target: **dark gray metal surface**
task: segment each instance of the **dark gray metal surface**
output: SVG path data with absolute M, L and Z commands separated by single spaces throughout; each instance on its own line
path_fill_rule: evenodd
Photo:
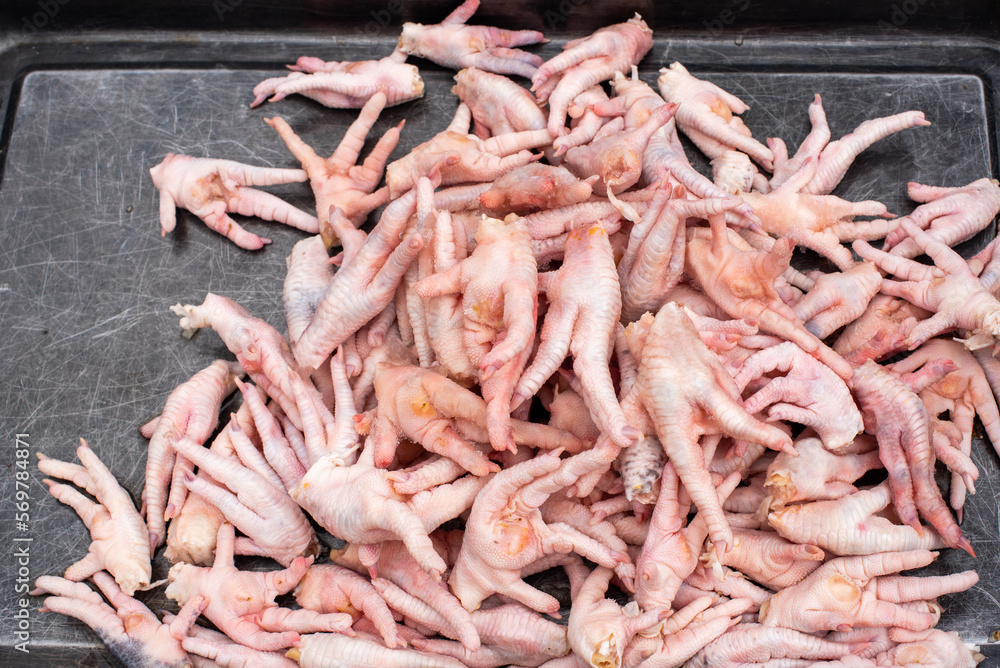
M 173 234 L 160 238 L 155 191 L 147 173 L 168 151 L 230 159 L 261 165 L 291 167 L 296 163 L 262 118 L 280 113 L 319 152 L 331 152 L 357 112 L 328 110 L 298 97 L 250 111 L 251 87 L 301 54 L 333 59 L 377 57 L 391 51 L 395 30 L 375 39 L 298 37 L 280 41 L 266 35 L 147 34 L 138 39 L 123 34 L 51 35 L 0 49 L 0 93 L 5 117 L 0 188 L 0 378 L 0 461 L 6 472 L 0 484 L 0 544 L 15 545 L 14 538 L 30 538 L 30 578 L 59 573 L 86 553 L 89 536 L 74 512 L 49 497 L 33 463 L 36 451 L 72 461 L 77 438 L 83 436 L 137 499 L 141 490 L 146 446 L 137 427 L 157 414 L 170 390 L 218 356 L 230 357 L 212 332 L 185 341 L 168 306 L 178 302 L 199 303 L 208 290 L 229 296 L 281 329 L 280 293 L 285 257 L 302 233 L 270 223 L 250 222 L 249 228 L 275 240 L 261 252 L 243 252 L 184 211 Z M 815 92 L 822 93 L 835 139 L 867 118 L 921 108 L 934 125 L 901 133 L 874 146 L 859 159 L 835 194 L 852 199 L 878 198 L 899 214 L 913 210 L 904 190 L 907 180 L 958 186 L 985 175 L 997 177 L 996 120 L 1000 51 L 994 43 L 929 41 L 893 46 L 880 39 L 826 42 L 814 35 L 750 38 L 740 44 L 697 35 L 659 40 L 640 71 L 653 84 L 657 69 L 677 59 L 741 97 L 753 107 L 744 117 L 756 137 L 779 136 L 794 148 L 809 131 L 806 109 Z M 980 557 L 945 551 L 934 568 L 941 573 L 978 568 L 982 583 L 966 594 L 946 598 L 941 626 L 979 643 L 1000 626 L 1000 539 L 997 504 L 1000 482 L 997 456 L 987 444 L 975 443 L 974 457 L 982 472 L 976 496 L 969 499 L 963 528 Z M 76 621 L 35 611 L 41 599 L 31 601 L 29 655 L 15 652 L 17 563 L 11 550 L 0 557 L 0 663 L 7 665 L 103 665 L 107 657 L 92 633 Z M 376 135 L 406 117 L 407 123 L 397 156 L 445 127 L 458 102 L 450 93 L 452 73 L 418 60 L 427 87 L 424 99 L 385 111 L 374 131 Z M 25 432 L 30 449 L 30 521 L 22 532 L 15 523 L 15 436 Z M 304 209 L 312 206 L 307 184 L 271 189 Z M 175 606 L 162 598 L 162 589 L 141 596 L 154 608 Z M 159 558 L 153 578 L 165 577 L 166 563 Z M 540 50 L 546 57 L 559 49 L 558 41 Z M 964 247 L 966 255 L 982 242 L 981 238 Z

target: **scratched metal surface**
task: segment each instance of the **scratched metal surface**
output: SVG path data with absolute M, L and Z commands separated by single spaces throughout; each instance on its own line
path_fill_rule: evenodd
M 257 110 L 247 109 L 252 86 L 301 54 L 355 59 L 389 52 L 393 39 L 329 41 L 307 37 L 279 41 L 259 36 L 227 36 L 223 47 L 195 36 L 155 35 L 143 39 L 90 35 L 74 41 L 57 37 L 0 51 L 2 108 L 6 109 L 0 190 L 0 317 L 4 329 L 0 354 L 0 460 L 7 471 L 0 482 L 0 545 L 30 537 L 30 578 L 59 573 L 86 553 L 89 535 L 73 512 L 49 497 L 31 461 L 30 520 L 24 532 L 14 521 L 14 433 L 26 433 L 31 450 L 73 461 L 76 440 L 83 435 L 137 500 L 141 488 L 146 447 L 136 428 L 158 413 L 171 389 L 218 356 L 229 356 L 213 332 L 182 340 L 170 304 L 201 301 L 207 290 L 228 295 L 281 329 L 280 291 L 285 257 L 301 233 L 269 223 L 249 222 L 249 228 L 275 240 L 266 250 L 251 253 L 237 249 L 186 212 L 179 213 L 177 231 L 160 238 L 156 195 L 147 172 L 169 151 L 291 168 L 296 163 L 262 118 L 279 113 L 319 152 L 332 152 L 354 115 L 295 98 Z M 996 177 L 997 50 L 992 44 L 921 43 L 889 53 L 884 42 L 824 43 L 813 37 L 776 48 L 766 37 L 737 44 L 700 38 L 659 40 L 642 67 L 643 78 L 654 83 L 657 69 L 676 59 L 743 98 L 753 107 L 744 117 L 757 137 L 780 136 L 793 147 L 808 133 L 807 107 L 816 91 L 823 95 L 835 138 L 865 119 L 913 108 L 924 110 L 933 125 L 899 134 L 874 146 L 859 159 L 836 193 L 852 199 L 878 198 L 899 214 L 913 210 L 904 190 L 908 180 L 958 186 L 988 174 Z M 934 569 L 939 573 L 978 568 L 982 583 L 966 594 L 945 598 L 941 628 L 958 631 L 969 641 L 981 642 L 1000 625 L 1000 537 L 997 510 L 1000 476 L 997 455 L 979 440 L 973 453 L 982 473 L 976 496 L 969 499 L 963 528 L 980 556 L 974 561 L 964 553 L 944 552 Z M 0 653 L 6 665 L 105 666 L 109 658 L 92 633 L 79 622 L 35 611 L 41 600 L 32 600 L 29 656 L 14 652 L 16 560 L 7 550 L 0 558 Z M 403 118 L 408 121 L 397 156 L 444 128 L 455 107 L 450 73 L 420 61 L 427 89 L 424 99 L 386 111 L 374 129 L 377 135 Z M 311 207 L 307 184 L 271 189 L 301 207 Z M 154 608 L 175 608 L 159 590 L 142 596 Z M 153 578 L 165 577 L 167 564 L 159 557 Z M 558 51 L 558 39 L 541 51 L 545 56 Z M 983 241 L 979 238 L 963 248 L 967 254 Z

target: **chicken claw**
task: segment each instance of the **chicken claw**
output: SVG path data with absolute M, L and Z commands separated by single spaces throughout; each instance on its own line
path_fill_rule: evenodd
M 546 113 L 539 108 L 533 95 L 524 88 L 504 76 L 490 73 L 476 68 L 465 68 L 455 75 L 456 84 L 451 91 L 469 107 L 475 126 L 477 136 L 494 136 L 521 131 L 545 129 L 547 124 Z
M 736 386 L 727 371 L 705 345 L 690 319 L 676 303 L 670 302 L 661 309 L 655 318 L 648 314 L 625 330 L 630 350 L 639 362 L 639 373 L 636 388 L 655 426 L 657 435 L 693 500 L 705 517 L 711 538 L 720 552 L 725 553 L 734 540 L 725 518 L 719 498 L 705 465 L 705 455 L 697 440 L 703 434 L 721 432 L 775 449 L 791 449 L 791 440 L 783 431 L 755 420 L 743 409 Z
M 970 238 L 991 224 L 1000 210 L 1000 185 L 996 180 L 983 178 L 962 187 L 934 187 L 911 182 L 907 186 L 911 199 L 924 203 L 905 218 L 927 232 L 931 237 L 952 247 Z M 908 239 L 904 231 L 895 226 L 886 236 L 883 249 L 901 257 L 914 258 L 922 252 L 913 239 Z
M 773 377 L 744 403 L 747 413 L 756 414 L 770 405 L 769 420 L 784 420 L 811 426 L 819 435 L 827 449 L 835 450 L 849 444 L 864 428 L 862 417 L 855 404 L 847 385 L 827 367 L 805 353 L 791 341 L 761 350 L 745 360 L 741 369 L 734 377 L 735 384 L 742 390 L 754 380 L 776 371 L 785 372 L 785 376 Z
M 469 507 L 488 479 L 484 477 L 466 476 L 453 483 L 408 497 L 395 493 L 389 472 L 374 466 L 374 445 L 370 440 L 358 461 L 352 466 L 339 466 L 328 456 L 312 466 L 297 486 L 290 490 L 290 495 L 321 525 L 336 536 L 352 543 L 375 545 L 386 540 L 402 540 L 418 563 L 428 572 L 440 576 L 446 569 L 446 564 L 434 549 L 428 534 L 441 524 L 460 515 Z
M 649 531 L 636 562 L 635 600 L 645 610 L 670 609 L 681 585 L 698 565 L 702 547 L 708 534 L 709 527 L 705 520 L 706 513 L 701 512 L 684 528 L 686 507 L 682 509 L 678 499 L 680 481 L 672 463 L 668 462 L 663 469 L 660 493 L 650 521 Z M 732 474 L 719 488 L 720 495 L 728 496 L 739 482 L 739 474 Z
M 725 666 L 794 665 L 826 666 L 826 663 L 794 662 L 798 659 L 805 660 L 837 659 L 846 655 L 853 649 L 849 644 L 830 641 L 789 629 L 763 626 L 756 624 L 741 624 L 704 648 L 686 665 L 692 668 L 713 668 Z M 782 659 L 795 663 L 784 663 Z
M 425 26 L 418 23 L 404 23 L 397 47 L 405 53 L 428 59 L 440 65 L 458 70 L 471 67 L 499 74 L 513 74 L 530 78 L 542 62 L 540 57 L 512 47 L 548 42 L 541 32 L 528 30 L 512 31 L 493 27 L 465 25 L 479 7 L 479 0 L 465 0 L 462 5 L 455 9 L 439 24 Z
M 902 282 L 883 280 L 881 291 L 889 295 L 904 298 L 919 307 L 934 312 L 933 316 L 919 323 L 911 329 L 906 341 L 911 351 L 929 339 L 950 329 L 981 330 L 995 338 L 1000 336 L 1000 303 L 986 288 L 973 273 L 965 260 L 953 250 L 907 219 L 900 219 L 900 225 L 921 250 L 933 259 L 936 266 L 931 267 L 877 250 L 862 240 L 854 241 L 854 250 L 864 258 L 872 261 L 881 269 L 902 278 Z
M 453 658 L 404 649 L 391 649 L 384 646 L 374 637 L 350 637 L 334 633 L 317 633 L 304 636 L 296 647 L 285 654 L 295 660 L 301 668 L 330 668 L 334 666 L 349 666 L 353 668 L 465 668 L 465 664 Z
M 612 195 L 622 193 L 638 182 L 642 168 L 642 158 L 651 136 L 672 118 L 677 105 L 665 104 L 656 108 L 644 123 L 636 128 L 611 135 L 582 146 L 571 148 L 565 153 L 565 163 L 568 169 L 581 178 L 588 178 L 595 175 L 601 177 L 594 185 L 594 192 L 600 195 Z
M 281 571 L 261 572 L 239 571 L 233 564 L 235 534 L 233 524 L 225 523 L 219 529 L 215 560 L 212 568 L 203 568 L 181 563 L 174 565 L 167 574 L 170 582 L 166 590 L 167 597 L 184 605 L 202 597 L 207 603 L 204 609 L 205 616 L 232 639 L 254 649 L 268 651 L 289 647 L 299 641 L 299 632 L 332 631 L 349 632 L 352 618 L 345 614 L 323 614 L 308 610 L 292 610 L 276 606 L 274 597 L 291 591 L 304 575 L 313 559 L 300 557 L 293 560 L 290 567 Z
M 415 284 L 414 289 L 420 297 L 429 298 L 461 292 L 465 318 L 464 343 L 471 362 L 479 367 L 483 396 L 489 406 L 487 427 L 493 448 L 515 450 L 510 428 L 510 404 L 516 384 L 523 370 L 534 341 L 538 301 L 537 269 L 526 224 L 523 219 L 512 217 L 505 221 L 484 217 L 476 233 L 476 248 L 470 256 L 441 273 L 432 275 Z
M 229 298 L 209 293 L 201 305 L 174 305 L 170 310 L 181 317 L 180 325 L 187 337 L 198 329 L 208 327 L 214 329 L 230 351 L 235 354 L 240 365 L 265 393 L 276 401 L 297 429 L 303 430 L 306 416 L 317 415 L 326 430 L 333 434 L 336 428 L 334 417 L 324 403 L 323 397 L 307 377 L 300 377 L 287 340 L 266 321 L 252 316 L 249 311 Z M 325 440 L 309 454 L 314 458 L 324 454 Z
M 769 522 L 781 536 L 796 543 L 814 545 L 837 555 L 852 555 L 920 549 L 935 549 L 945 546 L 938 533 L 925 526 L 920 534 L 910 526 L 896 524 L 879 515 L 892 502 L 888 483 L 882 483 L 877 487 L 852 494 L 839 499 L 800 504 L 773 511 L 768 515 Z
M 640 614 L 630 615 L 617 602 L 604 598 L 613 573 L 611 569 L 599 567 L 592 572 L 574 597 L 568 625 L 569 644 L 579 657 L 586 657 L 589 666 L 605 667 L 620 666 L 625 648 L 636 634 L 656 626 L 669 614 L 669 610 L 651 610 Z
M 463 438 L 455 429 L 452 417 L 441 413 L 435 405 L 439 403 L 450 406 L 461 403 L 450 397 L 463 394 L 468 391 L 439 375 L 427 370 L 410 366 L 380 367 L 375 374 L 375 390 L 377 401 L 375 422 L 372 428 L 372 437 L 375 444 L 375 464 L 380 467 L 388 467 L 392 461 L 400 438 L 404 436 L 424 446 L 428 451 L 448 457 L 473 474 L 479 476 L 499 472 L 500 468 L 488 460 L 485 454 Z M 473 401 L 479 397 L 472 395 Z
M 762 331 L 775 334 L 795 343 L 801 348 L 828 366 L 844 380 L 852 378 L 853 370 L 845 361 L 815 336 L 807 331 L 792 309 L 781 300 L 774 287 L 774 279 L 782 274 L 789 265 L 793 244 L 786 239 L 777 239 L 769 252 L 746 250 L 734 244 L 724 220 L 717 216 L 710 216 L 711 232 L 701 229 L 689 229 L 686 253 L 686 269 L 700 287 L 731 317 L 739 319 L 748 318 L 756 320 Z
M 181 439 L 174 447 L 224 488 L 188 474 L 184 483 L 192 493 L 199 495 L 221 510 L 228 519 L 247 536 L 237 539 L 235 548 L 237 553 L 270 557 L 288 567 L 297 556 L 317 556 L 318 543 L 311 525 L 298 505 L 288 496 L 285 486 L 266 460 L 257 449 L 233 419 L 228 427 L 239 459 L 223 456 L 197 445 L 186 439 Z
M 883 467 L 878 450 L 869 448 L 874 446 L 874 440 L 871 436 L 858 437 L 851 445 L 841 448 L 835 453 L 828 451 L 814 432 L 808 432 L 793 443 L 799 456 L 791 456 L 786 453 L 779 453 L 768 467 L 764 487 L 770 498 L 770 508 L 779 508 L 787 504 L 806 501 L 836 499 L 856 492 L 857 488 L 852 484 L 868 471 Z
M 270 101 L 275 102 L 297 93 L 332 108 L 361 108 L 376 94 L 385 94 L 387 105 L 392 106 L 422 97 L 424 91 L 424 84 L 415 65 L 405 64 L 406 54 L 396 49 L 390 56 L 377 60 L 359 61 L 327 62 L 311 57 L 300 57 L 296 64 L 288 67 L 294 72 L 284 77 L 269 78 L 257 85 L 253 90 L 255 98 L 250 107 L 257 107 L 270 97 Z
M 375 190 L 380 180 L 388 158 L 398 143 L 403 122 L 383 135 L 362 165 L 355 165 L 362 146 L 369 131 L 386 105 L 386 96 L 379 92 L 367 102 L 357 118 L 347 131 L 339 146 L 329 158 L 322 158 L 292 130 L 290 126 L 280 117 L 265 119 L 268 125 L 276 130 L 307 173 L 315 196 L 319 227 L 326 243 L 332 246 L 336 237 L 324 228 L 328 224 L 331 209 L 338 206 L 355 227 L 360 227 L 370 212 L 390 201 L 387 188 Z
M 52 459 L 38 452 L 39 470 L 44 474 L 71 481 L 98 499 L 96 504 L 71 486 L 44 479 L 51 495 L 61 502 L 73 508 L 91 532 L 92 540 L 88 555 L 67 569 L 64 576 L 67 580 L 80 581 L 101 570 L 108 570 L 129 597 L 137 590 L 148 587 L 151 580 L 151 543 L 146 526 L 136 510 L 129 494 L 120 487 L 119 483 L 82 438 L 76 452 L 83 466 Z
M 703 554 L 700 558 L 715 570 L 724 566 L 729 566 L 759 583 L 775 590 L 794 585 L 820 566 L 826 557 L 825 551 L 815 545 L 793 543 L 776 536 L 773 532 L 742 529 L 734 532 L 736 542 L 733 549 L 720 559 L 713 553 Z
M 859 154 L 877 141 L 894 133 L 910 128 L 931 125 L 920 111 L 909 111 L 887 117 L 865 120 L 852 132 L 830 143 L 831 134 L 820 95 L 816 94 L 808 113 L 813 128 L 792 158 L 788 158 L 787 148 L 782 139 L 768 139 L 768 144 L 774 154 L 774 175 L 770 181 L 770 188 L 777 188 L 801 168 L 803 163 L 812 157 L 817 163 L 816 173 L 800 192 L 818 195 L 829 195 L 843 178 L 847 170 Z
M 637 428 L 630 425 L 617 400 L 608 365 L 616 325 L 620 315 L 621 294 L 611 246 L 606 232 L 598 224 L 586 229 L 573 230 L 567 237 L 564 262 L 558 272 L 539 275 L 540 289 L 546 291 L 549 307 L 541 332 L 541 343 L 532 363 L 524 372 L 515 390 L 512 404 L 515 409 L 524 399 L 534 395 L 549 376 L 557 370 L 567 355 L 573 353 L 574 371 L 582 383 L 582 395 L 598 426 L 624 448 L 641 436 Z
M 856 627 L 871 627 L 890 626 L 917 631 L 926 630 L 936 622 L 936 615 L 913 607 L 910 603 L 934 598 L 941 595 L 965 590 L 978 582 L 978 575 L 973 571 L 938 577 L 902 577 L 895 573 L 929 565 L 938 554 L 923 550 L 838 558 L 826 563 L 799 583 L 776 594 L 760 608 L 760 622 L 767 627 L 782 627 L 809 633 L 834 630 L 846 631 Z
M 771 150 L 750 136 L 750 131 L 736 114 L 744 113 L 750 108 L 738 98 L 712 83 L 695 78 L 680 62 L 673 62 L 669 68 L 661 68 L 658 85 L 664 100 L 678 104 L 676 118 L 677 127 L 682 131 L 710 158 L 720 157 L 726 150 L 737 150 L 747 154 L 766 169 L 771 170 L 774 157 Z
M 616 72 L 627 72 L 643 58 L 652 46 L 652 31 L 638 13 L 626 22 L 602 28 L 589 36 L 573 40 L 564 45 L 563 52 L 540 66 L 532 76 L 532 88 L 543 102 L 547 100 L 550 108 L 548 128 L 553 138 L 558 137 L 562 132 L 570 105 L 579 94 L 595 85 L 612 78 Z M 544 84 L 558 74 L 562 74 L 552 89 Z
M 280 222 L 313 234 L 320 232 L 318 220 L 271 194 L 256 190 L 251 187 L 299 182 L 307 180 L 306 172 L 302 170 L 257 167 L 226 160 L 195 158 L 171 153 L 166 155 L 162 162 L 150 169 L 153 182 L 160 194 L 159 210 L 162 236 L 173 230 L 176 224 L 176 206 L 188 209 L 215 231 L 225 236 L 242 248 L 256 251 L 271 241 L 248 232 L 229 216 L 229 212 Z
M 156 666 L 166 668 L 191 668 L 192 662 L 182 646 L 182 641 L 208 602 L 200 597 L 193 597 L 169 623 L 163 623 L 143 604 L 122 591 L 107 573 L 100 571 L 93 574 L 93 580 L 112 604 L 107 604 L 99 594 L 85 584 L 51 576 L 43 576 L 37 579 L 32 595 L 51 594 L 43 603 L 42 612 L 53 612 L 76 618 L 94 630 L 106 645 L 114 658 L 124 666 Z
M 386 541 L 381 544 L 376 559 L 367 566 L 361 563 L 360 555 L 364 551 L 356 544 L 348 545 L 344 550 L 331 552 L 331 559 L 338 564 L 367 575 L 377 574 L 376 587 L 385 596 L 391 590 L 382 583 L 387 581 L 395 585 L 394 593 L 401 591 L 409 597 L 426 604 L 427 608 L 443 620 L 450 637 L 458 639 L 466 650 L 475 651 L 482 646 L 479 636 L 470 614 L 450 591 L 421 568 L 401 541 Z
M 798 171 L 782 185 L 768 193 L 751 192 L 742 194 L 761 221 L 761 226 L 767 233 L 793 241 L 797 244 L 811 249 L 831 260 L 843 272 L 854 266 L 854 260 L 849 250 L 841 245 L 841 241 L 856 238 L 852 227 L 866 223 L 855 223 L 854 218 L 859 215 L 890 217 L 884 205 L 875 201 L 851 202 L 832 195 L 815 195 L 801 192 L 816 172 L 816 162 L 809 158 Z
M 545 130 L 530 130 L 493 137 L 485 140 L 466 133 L 464 126 L 461 131 L 447 129 L 414 148 L 409 154 L 389 164 L 386 170 L 386 183 L 393 198 L 398 197 L 416 185 L 417 178 L 431 173 L 436 166 L 439 171 L 441 185 L 472 182 L 492 181 L 518 167 L 526 165 L 537 158 L 529 149 L 546 146 L 552 142 Z
M 410 264 L 423 246 L 424 240 L 420 233 L 403 234 L 409 220 L 416 209 L 416 192 L 412 191 L 385 207 L 380 220 L 351 260 L 345 263 L 332 279 L 312 321 L 293 346 L 295 358 L 302 367 L 316 369 L 340 345 L 392 302 L 397 287 Z
M 802 299 L 797 302 L 793 308 L 795 313 L 804 323 L 805 329 L 820 339 L 825 339 L 843 326 L 856 320 L 864 313 L 869 303 L 879 292 L 882 278 L 876 267 L 870 262 L 858 262 L 845 271 L 824 274 L 817 279 L 814 285 Z
M 963 345 L 956 341 L 941 339 L 933 339 L 925 343 L 907 358 L 890 366 L 893 373 L 911 373 L 920 368 L 929 369 L 942 359 L 953 362 L 947 375 L 918 392 L 930 415 L 935 432 L 943 429 L 939 416 L 948 411 L 950 422 L 959 434 L 958 450 L 966 458 L 972 453 L 972 437 L 974 416 L 978 414 L 991 443 L 1000 444 L 1000 412 L 982 367 Z M 973 470 L 964 475 L 953 473 L 951 491 L 952 506 L 961 513 L 967 486 L 974 492 L 970 484 L 978 475 L 973 463 Z M 934 480 L 934 455 L 925 451 L 920 465 L 925 488 L 934 493 L 940 502 L 940 493 Z M 934 433 L 935 452 L 939 452 L 937 433 Z M 914 484 L 916 489 L 917 480 L 915 475 Z M 945 509 L 938 510 L 948 515 Z
M 893 504 L 899 518 L 918 531 L 922 531 L 917 514 L 918 510 L 935 526 L 949 546 L 958 547 L 974 554 L 973 550 L 945 506 L 933 478 L 933 458 L 930 417 L 925 405 L 910 387 L 874 362 L 869 361 L 857 369 L 852 386 L 868 432 L 875 434 L 878 442 L 880 457 L 888 472 Z M 931 382 L 938 380 L 953 367 L 938 369 Z
M 557 599 L 532 587 L 521 580 L 521 570 L 550 553 L 574 551 L 599 564 L 612 568 L 629 561 L 629 557 L 564 524 L 548 525 L 543 521 L 540 508 L 550 496 L 573 484 L 583 475 L 610 465 L 617 448 L 612 445 L 610 451 L 599 447 L 560 461 L 558 451 L 542 454 L 502 471 L 479 493 L 472 508 L 462 545 L 449 581 L 450 587 L 466 609 L 474 611 L 490 594 L 499 593 L 518 601 L 539 612 L 556 613 L 560 607 Z
M 296 601 L 301 607 L 323 613 L 346 612 L 356 619 L 364 615 L 372 622 L 388 648 L 394 648 L 405 643 L 397 631 L 391 612 L 383 599 L 367 579 L 345 568 L 330 564 L 313 564 L 293 591 Z

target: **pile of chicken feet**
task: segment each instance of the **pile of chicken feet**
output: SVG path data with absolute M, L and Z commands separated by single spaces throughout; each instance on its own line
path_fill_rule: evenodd
M 1000 444 L 999 390 L 1000 260 L 991 246 L 967 262 L 949 248 L 990 225 L 1000 208 L 998 183 L 984 178 L 961 188 L 908 184 L 916 211 L 894 219 L 878 201 L 849 202 L 831 194 L 857 155 L 881 137 L 929 124 L 918 110 L 869 121 L 833 142 L 819 95 L 808 109 L 813 129 L 793 156 L 780 139 L 756 140 L 740 119 L 745 103 L 676 63 L 660 71 L 658 91 L 638 78 L 635 67 L 652 46 L 652 33 L 639 16 L 569 43 L 549 62 L 513 47 L 544 41 L 540 33 L 466 25 L 478 2 L 468 0 L 439 25 L 406 24 L 396 52 L 382 61 L 338 64 L 300 58 L 295 74 L 258 85 L 255 104 L 298 92 L 329 105 L 362 109 L 331 157 L 318 156 L 281 117 L 267 119 L 303 168 L 289 171 L 171 154 L 152 170 L 164 234 L 174 227 L 175 207 L 186 208 L 245 249 L 268 243 L 238 226 L 229 212 L 277 220 L 311 233 L 291 250 L 284 287 L 286 335 L 222 295 L 174 308 L 186 336 L 211 327 L 237 359 L 213 362 L 171 393 L 161 415 L 142 428 L 150 443 L 140 511 L 85 442 L 77 465 L 40 456 L 41 471 L 77 486 L 47 480 L 52 495 L 78 512 L 94 536 L 90 553 L 61 576 L 38 578 L 46 608 L 87 622 L 125 665 L 358 667 L 633 666 L 974 666 L 982 657 L 953 633 L 938 631 L 939 596 L 966 590 L 979 580 L 974 571 L 929 578 L 900 575 L 931 563 L 943 547 L 974 551 L 960 529 L 963 503 L 979 475 L 969 448 L 976 414 L 994 444 Z M 409 54 L 457 69 L 458 112 L 446 129 L 387 166 L 404 124 L 387 131 L 360 165 L 358 153 L 383 108 L 423 93 Z M 131 596 L 151 584 L 151 557 L 164 542 L 171 567 L 166 593 L 181 609 L 160 619 Z M 573 593 L 568 626 L 557 624 L 560 602 L 523 579 L 551 568 L 564 568 Z M 307 180 L 315 192 L 317 219 L 254 187 Z M 788 263 L 797 244 L 828 258 L 838 271 L 800 273 Z M 321 565 L 314 523 L 349 544 Z M 712 159 L 712 181 L 688 163 L 678 132 Z M 285 570 L 240 571 L 233 555 L 269 556 Z M 947 503 L 933 477 L 938 460 L 953 474 Z M 221 405 L 234 390 L 243 394 L 239 410 L 220 419 Z M 630 595 L 627 606 L 605 597 L 611 582 Z M 382 215 L 369 234 L 358 228 L 381 205 Z M 300 607 L 282 607 L 274 598 L 291 592 Z M 529 91 L 504 74 L 531 79 Z

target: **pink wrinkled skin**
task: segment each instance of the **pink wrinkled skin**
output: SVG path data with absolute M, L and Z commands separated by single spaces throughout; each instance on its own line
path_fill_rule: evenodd
M 309 127 L 300 97 L 286 101 L 287 118 L 264 119 L 303 169 L 273 169 L 170 154 L 151 170 L 162 234 L 173 229 L 179 205 L 247 251 L 270 243 L 238 226 L 229 213 L 278 220 L 306 232 L 296 243 L 240 258 L 246 264 L 287 261 L 279 314 L 249 312 L 246 290 L 277 289 L 250 276 L 211 286 L 202 303 L 173 306 L 185 337 L 211 327 L 236 361 L 217 360 L 174 389 L 157 386 L 163 412 L 139 428 L 149 442 L 141 510 L 84 442 L 79 465 L 39 455 L 51 513 L 72 507 L 90 531 L 88 554 L 57 576 L 40 576 L 34 595 L 48 594 L 41 611 L 70 615 L 92 628 L 124 665 L 422 668 L 582 668 L 974 666 L 982 657 L 955 634 L 936 629 L 945 611 L 937 599 L 976 587 L 978 574 L 901 575 L 932 563 L 944 546 L 976 554 L 961 525 L 968 495 L 991 487 L 978 470 L 993 453 L 974 449 L 976 415 L 1000 453 L 1000 257 L 993 242 L 968 261 L 951 248 L 989 226 L 1000 209 L 1000 187 L 986 175 L 966 185 L 906 185 L 916 210 L 898 219 L 876 200 L 853 202 L 830 195 L 868 146 L 900 131 L 913 140 L 932 131 L 920 110 L 870 119 L 834 142 L 819 94 L 808 108 L 811 130 L 792 155 L 781 136 L 758 142 L 751 127 L 773 113 L 771 95 L 743 100 L 678 62 L 660 70 L 657 92 L 640 63 L 653 46 L 653 33 L 639 15 L 536 55 L 542 33 L 472 24 L 479 2 L 467 0 L 436 24 L 405 23 L 394 53 L 361 63 L 299 58 L 290 75 L 258 84 L 253 106 L 297 93 L 330 107 L 358 109 Z M 407 107 L 388 109 L 424 94 L 420 58 L 456 70 L 453 107 L 435 96 Z M 131 597 L 166 569 L 154 559 L 166 538 L 167 596 L 182 608 L 161 618 Z M 307 181 L 316 203 L 316 218 L 254 187 Z M 683 133 L 712 162 L 711 180 L 700 172 Z M 797 245 L 823 256 L 820 268 L 792 253 Z M 947 496 L 937 484 L 938 461 L 951 473 Z M 202 334 L 192 352 L 221 344 L 212 334 Z M 210 136 L 169 143 L 211 145 Z M 328 547 L 330 563 L 312 563 Z M 325 158 L 311 147 L 337 147 Z

